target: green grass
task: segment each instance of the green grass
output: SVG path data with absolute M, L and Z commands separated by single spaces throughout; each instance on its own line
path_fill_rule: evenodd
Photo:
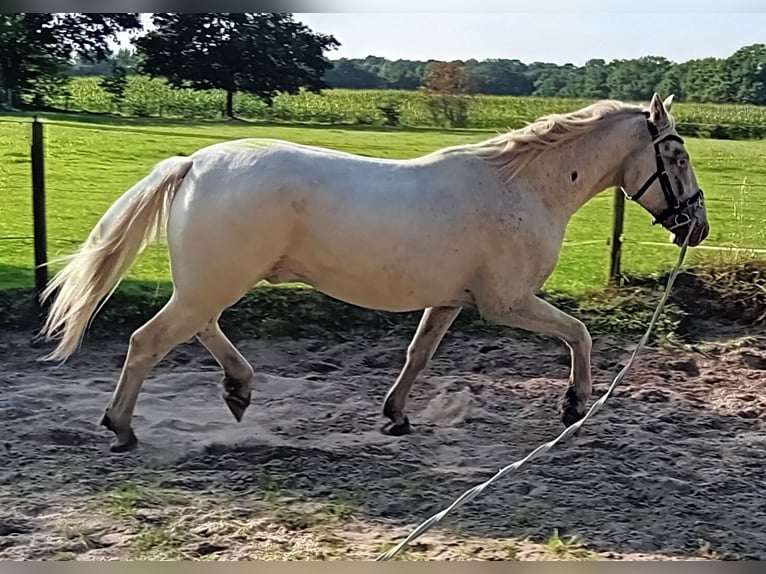
M 474 130 L 396 129 L 366 127 L 336 128 L 325 126 L 280 126 L 241 122 L 135 120 L 89 116 L 48 115 L 46 131 L 47 225 L 50 258 L 69 252 L 81 242 L 113 200 L 147 173 L 157 161 L 174 154 L 187 154 L 216 141 L 244 137 L 275 137 L 370 155 L 393 158 L 413 157 L 444 146 L 484 139 L 495 132 Z M 752 247 L 766 247 L 766 199 L 766 164 L 760 160 L 766 153 L 766 142 L 687 139 L 701 187 L 705 188 L 712 231 L 706 245 Z M 0 127 L 0 199 L 0 289 L 33 286 L 33 257 L 29 151 L 30 125 L 1 122 Z M 597 196 L 575 215 L 568 229 L 560 263 L 545 288 L 575 296 L 603 286 L 608 268 L 612 210 L 612 192 Z M 636 204 L 628 203 L 622 268 L 629 274 L 644 274 L 665 270 L 677 259 L 677 249 L 669 244 L 666 231 L 650 225 L 651 218 Z M 153 246 L 143 254 L 129 272 L 128 278 L 155 284 L 170 279 L 165 246 Z M 689 262 L 699 261 L 705 252 L 691 249 Z M 666 244 L 662 246 L 637 245 L 630 241 L 651 241 Z M 14 120 L 7 115 L 0 120 Z
M 554 529 L 553 533 L 547 541 L 546 546 L 549 553 L 558 560 L 576 561 L 591 560 L 595 560 L 598 558 L 597 554 L 584 548 L 582 544 L 578 541 L 576 537 L 569 537 L 565 540 L 560 537 L 557 529 Z

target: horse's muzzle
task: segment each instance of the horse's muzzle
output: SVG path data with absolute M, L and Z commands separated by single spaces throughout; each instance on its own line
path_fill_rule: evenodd
M 694 247 L 700 244 L 708 237 L 710 229 L 709 223 L 705 220 L 701 221 L 697 220 L 690 220 L 689 223 L 676 227 L 671 230 L 673 243 L 679 246 L 683 243 L 689 233 L 691 225 L 691 221 L 695 221 L 694 227 L 691 231 L 691 235 L 689 238 L 688 244 L 690 247 Z

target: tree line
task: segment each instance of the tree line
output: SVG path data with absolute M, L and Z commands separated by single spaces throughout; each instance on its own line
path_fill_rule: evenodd
M 653 92 L 674 93 L 679 101 L 707 103 L 733 103 L 766 105 L 766 44 L 754 44 L 741 48 L 727 58 L 704 58 L 678 63 L 656 56 L 617 60 L 591 59 L 582 66 L 541 62 L 524 63 L 517 59 L 496 59 L 447 62 L 389 59 L 373 56 L 361 59 L 330 59 L 328 53 L 341 45 L 332 35 L 316 33 L 287 13 L 153 13 L 151 31 L 143 30 L 137 13 L 74 13 L 58 14 L 0 13 L 0 85 L 13 107 L 39 107 L 52 95 L 64 93 L 72 75 L 103 75 L 103 87 L 119 98 L 127 75 L 133 73 L 165 78 L 172 86 L 223 89 L 227 94 L 227 113 L 233 115 L 233 95 L 238 92 L 254 93 L 268 103 L 277 93 L 297 93 L 301 88 L 316 92 L 325 88 L 422 90 L 432 93 L 507 95 L 597 99 L 648 100 Z M 120 32 L 132 32 L 132 49 L 113 53 L 108 44 Z M 461 101 L 454 99 L 452 109 Z
M 466 60 L 459 62 L 475 81 L 475 92 L 483 94 L 597 99 L 604 98 L 639 101 L 649 100 L 655 91 L 666 94 L 674 93 L 678 100 L 701 103 L 732 103 L 766 105 L 766 44 L 754 44 L 741 48 L 727 58 L 705 58 L 676 63 L 662 57 L 649 56 L 633 59 L 616 59 L 608 62 L 602 59 L 591 59 L 581 66 L 540 62 L 524 63 L 517 59 Z M 324 77 L 331 87 L 351 89 L 418 89 L 427 84 L 428 74 L 434 63 L 430 61 L 406 60 L 389 60 L 374 55 L 361 59 L 338 59 Z

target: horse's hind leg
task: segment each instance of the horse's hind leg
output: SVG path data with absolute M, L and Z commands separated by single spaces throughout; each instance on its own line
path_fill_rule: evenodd
M 197 334 L 197 338 L 216 360 L 224 371 L 224 377 L 222 383 L 224 400 L 237 421 L 240 422 L 251 400 L 251 380 L 254 374 L 253 368 L 246 360 L 221 330 L 217 318 L 208 322 L 202 330 Z
M 113 452 L 120 452 L 130 450 L 136 446 L 137 440 L 131 426 L 134 408 L 143 383 L 150 370 L 178 344 L 193 337 L 211 317 L 220 313 L 220 309 L 211 310 L 208 306 L 200 307 L 180 298 L 175 291 L 169 301 L 155 316 L 132 334 L 127 354 L 117 386 L 101 420 L 101 424 L 116 434 L 116 438 L 109 449 Z
M 383 433 L 394 436 L 400 436 L 411 432 L 409 421 L 404 411 L 406 400 L 413 384 L 418 375 L 425 367 L 434 354 L 444 335 L 460 312 L 462 308 L 446 307 L 433 307 L 425 310 L 414 336 L 408 348 L 406 362 L 396 381 L 387 394 L 384 404 L 383 414 L 391 420 L 390 424 L 383 428 Z

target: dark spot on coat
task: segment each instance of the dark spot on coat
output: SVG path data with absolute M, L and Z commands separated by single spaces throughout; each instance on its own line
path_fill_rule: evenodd
M 577 171 L 573 171 L 571 174 L 571 181 L 573 182 L 577 180 L 578 176 L 578 175 Z

